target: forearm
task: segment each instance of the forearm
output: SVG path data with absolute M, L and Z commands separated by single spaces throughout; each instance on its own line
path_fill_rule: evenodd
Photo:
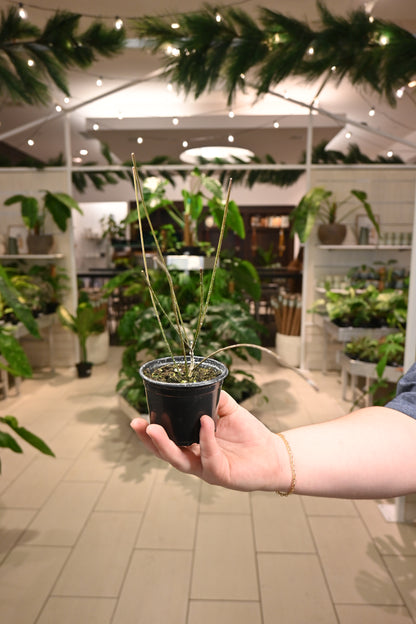
M 416 421 L 403 413 L 386 408 L 369 407 L 328 422 L 289 430 L 284 434 L 292 450 L 296 475 L 295 493 L 301 494 L 345 498 L 385 498 L 397 496 L 416 491 Z M 278 478 L 276 490 L 288 490 L 290 483 L 289 458 L 283 444 L 279 444 L 279 462 L 282 467 L 281 477 Z

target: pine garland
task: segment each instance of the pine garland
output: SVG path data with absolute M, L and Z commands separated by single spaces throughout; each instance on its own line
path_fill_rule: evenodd
M 239 89 L 244 89 L 244 77 L 250 70 L 250 80 L 259 95 L 264 94 L 291 75 L 300 76 L 309 81 L 320 79 L 340 82 L 347 78 L 354 86 L 368 86 L 385 98 L 392 107 L 396 104 L 396 91 L 416 77 L 416 38 L 409 32 L 391 22 L 378 19 L 371 20 L 363 9 L 354 10 L 346 17 L 334 16 L 321 1 L 317 5 L 321 20 L 320 28 L 314 30 L 308 24 L 268 9 L 260 8 L 259 25 L 243 10 L 231 7 L 221 9 L 221 22 L 216 19 L 218 10 L 209 4 L 201 11 L 174 16 L 179 28 L 173 30 L 170 25 L 173 18 L 147 16 L 135 22 L 136 33 L 144 39 L 151 50 L 158 52 L 170 46 L 176 51 L 165 60 L 166 73 L 170 81 L 198 98 L 203 92 L 218 88 L 225 89 L 230 103 Z
M 49 85 L 53 84 L 61 91 L 69 96 L 69 88 L 66 77 L 66 71 L 75 67 L 86 69 L 100 56 L 112 57 L 123 49 L 125 41 L 125 29 L 108 28 L 100 22 L 93 22 L 85 32 L 78 32 L 81 15 L 65 11 L 57 11 L 47 22 L 43 30 L 20 17 L 16 7 L 12 7 L 6 12 L 2 11 L 0 21 L 0 95 L 15 102 L 21 102 L 32 105 L 38 104 L 45 105 L 49 102 L 51 97 Z M 29 66 L 28 61 L 33 61 Z

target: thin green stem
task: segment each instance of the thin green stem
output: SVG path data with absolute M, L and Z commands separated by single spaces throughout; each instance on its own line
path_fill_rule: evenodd
M 219 258 L 225 231 L 229 203 L 232 183 L 232 179 L 230 177 L 229 181 L 226 199 L 220 233 L 215 255 L 214 264 L 206 300 L 196 330 L 193 342 L 193 347 L 195 348 L 199 335 L 205 320 L 208 309 L 210 299 L 212 294 L 216 273 L 219 263 Z
M 172 300 L 172 306 L 177 325 L 176 329 L 182 349 L 185 360 L 185 366 L 187 376 L 188 374 L 188 365 L 186 359 L 187 352 L 184 337 L 186 335 L 172 279 L 167 267 L 154 229 L 150 218 L 144 198 L 141 183 L 138 175 L 136 162 L 134 153 L 132 155 L 134 184 L 139 226 L 140 241 L 143 258 L 143 263 L 146 281 L 149 286 L 150 280 L 145 250 L 142 224 L 140 214 L 140 199 L 145 214 L 150 227 L 151 233 L 156 246 L 158 260 L 167 277 Z M 160 329 L 162 326 L 157 304 L 157 296 L 153 289 L 149 289 L 152 303 L 158 322 Z M 173 355 L 171 347 L 165 333 L 162 331 L 163 338 L 173 359 Z

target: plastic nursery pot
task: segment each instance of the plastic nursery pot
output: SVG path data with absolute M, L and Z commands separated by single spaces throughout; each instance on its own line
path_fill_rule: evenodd
M 200 366 L 213 369 L 213 378 L 208 380 L 196 382 L 173 383 L 152 379 L 151 375 L 157 369 L 172 363 L 172 358 L 167 357 L 148 362 L 141 366 L 139 371 L 144 383 L 149 411 L 150 422 L 161 425 L 166 431 L 169 437 L 179 446 L 186 446 L 199 442 L 200 422 L 201 415 L 208 415 L 216 421 L 217 417 L 216 410 L 223 381 L 228 373 L 227 367 L 219 361 L 212 359 L 206 359 Z M 184 357 L 175 357 L 175 361 L 179 364 L 184 363 Z M 204 358 L 195 356 L 195 363 L 201 362 Z M 187 361 L 191 361 L 188 356 Z
M 78 374 L 78 378 L 85 378 L 91 376 L 93 363 L 89 362 L 82 361 L 77 363 L 76 364 L 77 372 Z

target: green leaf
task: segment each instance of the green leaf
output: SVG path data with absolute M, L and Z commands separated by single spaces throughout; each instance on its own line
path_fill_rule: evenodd
M 26 354 L 17 339 L 12 335 L 3 330 L 0 330 L 0 354 L 7 360 L 9 372 L 15 376 L 19 376 L 28 378 L 32 376 L 32 369 Z
M 19 444 L 16 441 L 10 434 L 6 433 L 7 432 L 0 431 L 0 447 L 7 448 L 11 450 L 16 453 L 23 453 L 23 451 Z
M 19 425 L 16 418 L 8 415 L 4 417 L 0 417 L 0 422 L 8 425 L 12 430 L 29 444 L 44 454 L 51 456 L 55 456 L 53 452 L 47 444 L 40 438 L 25 428 Z
M 37 324 L 29 308 L 20 301 L 20 296 L 18 292 L 11 283 L 4 268 L 0 264 L 0 293 L 7 303 L 13 310 L 16 316 L 24 325 L 33 336 L 40 337 L 40 336 Z

